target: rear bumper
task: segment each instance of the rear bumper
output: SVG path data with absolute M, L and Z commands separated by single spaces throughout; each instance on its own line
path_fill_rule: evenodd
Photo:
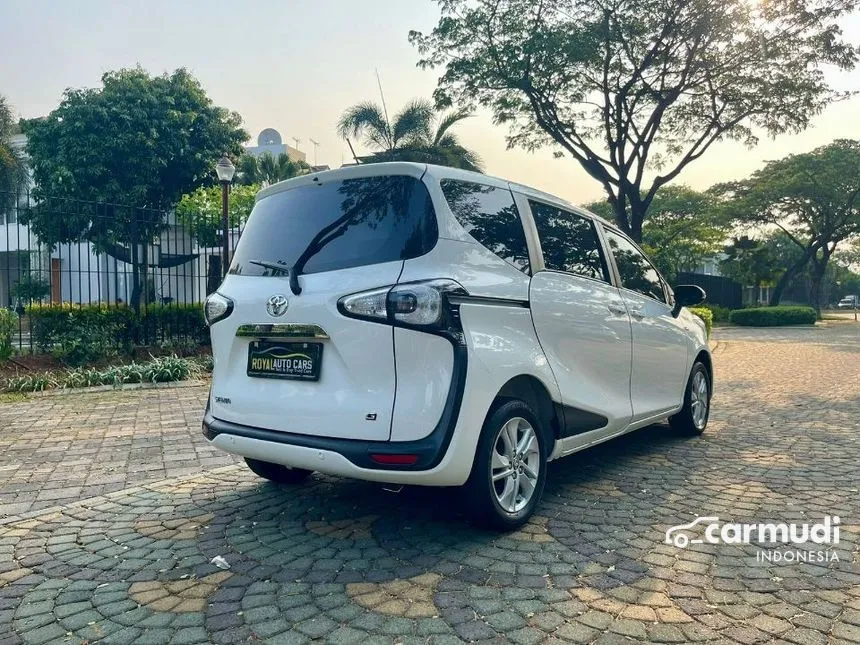
M 215 418 L 207 405 L 203 423 L 203 434 L 215 445 L 227 451 L 245 456 L 333 474 L 383 481 L 398 481 L 403 478 L 392 478 L 394 473 L 432 473 L 443 460 L 451 443 L 461 410 L 467 374 L 467 349 L 463 343 L 452 343 L 454 347 L 453 375 L 443 411 L 435 427 L 426 437 L 411 441 L 374 441 L 326 437 L 286 432 L 238 424 Z M 413 464 L 383 464 L 373 459 L 371 455 L 411 455 L 416 457 Z
M 211 444 L 225 451 L 242 456 L 328 474 L 364 480 L 390 483 L 438 486 L 450 486 L 462 484 L 469 472 L 464 474 L 450 464 L 418 470 L 413 466 L 392 466 L 378 464 L 370 460 L 370 455 L 383 448 L 391 450 L 398 443 L 380 442 L 370 442 L 299 435 L 239 425 L 216 419 L 207 411 L 203 423 L 203 433 Z M 445 447 L 436 453 L 427 446 L 420 462 L 427 463 L 438 462 L 445 454 Z

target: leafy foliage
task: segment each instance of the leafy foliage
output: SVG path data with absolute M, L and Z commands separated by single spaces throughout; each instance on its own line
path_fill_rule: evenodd
M 12 337 L 18 328 L 18 317 L 15 311 L 5 308 L 0 308 L 0 361 L 8 360 L 13 355 Z
M 710 337 L 714 319 L 713 312 L 708 307 L 692 307 L 688 310 L 698 317 L 704 322 L 707 336 Z
M 8 192 L 14 194 L 26 178 L 26 164 L 22 154 L 12 146 L 11 136 L 17 131 L 17 125 L 13 116 L 11 107 L 5 97 L 0 94 L 0 192 Z M 8 205 L 0 203 L 0 209 Z
M 807 153 L 793 155 L 771 162 L 744 181 L 728 183 L 716 188 L 726 201 L 724 210 L 735 220 L 767 230 L 775 228 L 781 231 L 782 237 L 795 247 L 796 259 L 786 266 L 775 287 L 771 304 L 778 304 L 785 288 L 810 262 L 813 266 L 812 279 L 813 290 L 812 299 L 816 309 L 820 309 L 820 284 L 830 259 L 838 244 L 860 236 L 860 141 L 842 139 Z
M 130 351 L 135 342 L 150 345 L 188 338 L 200 345 L 208 340 L 208 331 L 205 325 L 201 305 L 154 305 L 143 308 L 139 313 L 127 306 L 106 307 L 97 305 L 59 305 L 34 305 L 27 308 L 34 345 L 42 351 L 51 352 L 60 360 L 69 365 L 79 366 Z
M 679 272 L 693 270 L 706 259 L 712 257 L 721 251 L 729 229 L 711 194 L 697 191 L 685 186 L 664 186 L 654 197 L 642 230 L 641 246 L 664 276 L 672 283 Z M 608 219 L 613 219 L 613 208 L 607 200 L 590 204 L 585 207 Z
M 740 309 L 732 311 L 730 318 L 732 323 L 745 326 L 776 326 L 791 325 L 814 324 L 817 319 L 817 312 L 812 307 L 792 306 L 774 306 L 768 307 Z
M 371 155 L 358 158 L 362 163 L 375 163 L 389 161 L 408 161 L 444 165 L 481 172 L 481 161 L 478 155 L 464 147 L 451 129 L 457 123 L 471 116 L 471 112 L 467 110 L 457 110 L 446 113 L 438 113 L 431 101 L 416 99 L 409 103 L 390 120 L 385 109 L 372 102 L 362 102 L 347 109 L 342 115 L 337 127 L 342 138 L 358 137 L 366 147 L 377 150 Z
M 11 392 L 34 392 L 57 388 L 79 388 L 99 386 L 118 386 L 131 383 L 155 383 L 180 381 L 197 377 L 208 368 L 205 360 L 187 359 L 174 356 L 154 358 L 146 363 L 135 363 L 113 366 L 104 369 L 84 368 L 71 369 L 60 373 L 47 372 L 10 378 L 6 380 L 3 390 Z
M 183 195 L 175 210 L 178 220 L 191 232 L 199 245 L 205 247 L 215 247 L 221 243 L 222 190 L 221 186 L 199 187 L 194 192 Z M 243 226 L 254 206 L 256 194 L 262 188 L 259 183 L 249 185 L 231 185 L 228 203 L 228 214 L 229 226 L 233 229 L 238 229 Z
M 58 108 L 44 118 L 24 122 L 35 185 L 34 197 L 44 202 L 21 217 L 46 245 L 87 240 L 119 260 L 130 262 L 129 249 L 140 243 L 145 248 L 165 227 L 165 213 L 185 195 L 202 185 L 214 184 L 213 163 L 225 152 L 238 154 L 248 135 L 240 126 L 240 116 L 212 104 L 198 81 L 184 69 L 159 76 L 151 76 L 139 67 L 104 73 L 101 88 L 67 89 Z M 133 266 L 134 289 L 131 300 L 138 307 L 149 263 L 144 254 Z M 130 204 L 141 208 L 122 208 L 115 204 Z
M 410 41 L 418 47 L 421 68 L 445 67 L 435 94 L 437 105 L 485 106 L 492 111 L 496 122 L 510 126 L 509 145 L 533 150 L 551 143 L 560 155 L 569 154 L 605 188 L 619 227 L 640 241 L 644 216 L 657 192 L 719 139 L 735 139 L 753 146 L 760 131 L 773 135 L 803 130 L 828 103 L 843 96 L 830 88 L 820 67 L 828 65 L 850 70 L 857 62 L 858 51 L 843 39 L 836 19 L 854 9 L 854 0 L 782 0 L 751 4 L 743 0 L 709 1 L 620 0 L 609 4 L 596 0 L 559 0 L 550 3 L 527 0 L 438 0 L 443 15 L 431 33 L 410 32 Z
M 292 161 L 287 153 L 281 153 L 276 157 L 267 151 L 258 156 L 242 153 L 237 162 L 237 183 L 244 185 L 272 184 L 304 174 L 310 173 L 310 166 L 302 161 Z

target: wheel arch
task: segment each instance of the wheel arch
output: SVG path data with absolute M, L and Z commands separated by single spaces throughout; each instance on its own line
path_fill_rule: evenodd
M 545 434 L 548 456 L 553 453 L 555 440 L 560 434 L 563 425 L 559 416 L 558 407 L 551 398 L 548 388 L 541 380 L 531 375 L 523 374 L 512 378 L 503 385 L 497 394 L 489 411 L 488 416 L 497 405 L 508 400 L 518 399 L 528 404 L 538 416 Z
M 712 358 L 710 354 L 707 350 L 703 349 L 695 356 L 694 364 L 697 362 L 702 362 L 706 367 L 708 374 L 708 381 L 710 385 L 711 393 L 713 393 L 714 387 L 713 369 Z

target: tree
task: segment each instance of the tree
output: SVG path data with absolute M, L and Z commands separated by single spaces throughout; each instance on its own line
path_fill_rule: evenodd
M 222 190 L 220 186 L 199 187 L 194 192 L 184 195 L 175 209 L 178 221 L 191 232 L 200 247 L 218 247 L 221 243 Z M 228 220 L 231 228 L 238 229 L 244 225 L 254 205 L 257 192 L 261 189 L 261 184 L 247 185 L 238 184 L 231 187 L 228 203 Z
M 641 245 L 661 272 L 671 281 L 675 281 L 679 272 L 693 269 L 720 252 L 727 237 L 728 227 L 722 220 L 714 199 L 711 195 L 683 186 L 665 186 L 655 195 L 642 230 Z M 585 207 L 608 219 L 612 219 L 613 207 L 607 200 L 586 205 Z
M 237 183 L 245 185 L 259 185 L 264 183 L 268 185 L 305 174 L 310 173 L 310 166 L 302 161 L 294 161 L 290 159 L 287 153 L 281 153 L 276 157 L 269 152 L 265 152 L 258 157 L 244 152 L 237 161 Z
M 388 161 L 408 161 L 439 164 L 481 172 L 481 161 L 479 156 L 462 145 L 456 135 L 449 130 L 456 124 L 472 115 L 468 110 L 457 110 L 445 114 L 437 112 L 429 100 L 415 99 L 389 120 L 386 109 L 372 102 L 362 102 L 347 109 L 342 115 L 337 127 L 339 135 L 346 139 L 359 136 L 365 146 L 377 150 L 370 155 L 358 158 L 361 163 L 374 163 Z
M 839 243 L 860 236 L 860 142 L 842 139 L 804 154 L 792 155 L 769 163 L 746 180 L 724 184 L 715 188 L 727 200 L 725 204 L 726 213 L 738 221 L 769 229 L 779 229 L 798 249 L 799 253 L 778 280 L 769 304 L 778 306 L 785 287 L 811 263 L 811 298 L 813 306 L 820 312 L 821 300 L 820 286 L 829 261 Z
M 26 166 L 23 154 L 12 145 L 12 136 L 18 132 L 18 126 L 12 114 L 12 110 L 5 97 L 0 94 L 0 192 L 13 193 L 12 200 L 19 187 L 26 181 Z M 0 209 L 8 205 L 2 202 L 6 199 L 0 199 Z
M 165 214 L 186 193 L 215 181 L 213 165 L 223 152 L 238 154 L 248 135 L 242 128 L 239 115 L 214 105 L 196 79 L 184 69 L 153 77 L 140 68 L 104 73 L 101 88 L 67 89 L 58 108 L 45 117 L 24 123 L 35 184 L 34 197 L 52 207 L 36 206 L 26 216 L 37 237 L 48 246 L 85 239 L 119 260 L 132 263 L 134 286 L 131 301 L 138 308 L 148 266 L 146 247 L 165 227 Z M 79 201 L 63 201 L 61 216 L 57 216 L 58 199 Z M 131 205 L 137 208 L 119 208 L 113 204 Z M 133 251 L 140 245 L 142 255 Z
M 761 131 L 770 135 L 801 131 L 829 103 L 845 95 L 831 90 L 820 68 L 826 64 L 849 70 L 856 65 L 858 50 L 843 40 L 836 20 L 855 6 L 857 0 L 779 0 L 753 4 L 740 0 L 616 0 L 608 3 L 601 0 L 438 0 L 443 14 L 431 33 L 410 32 L 410 41 L 418 47 L 420 68 L 445 67 L 434 96 L 439 107 L 457 104 L 470 108 L 477 103 L 491 109 L 496 123 L 510 126 L 508 144 L 532 150 L 552 143 L 559 157 L 569 153 L 606 191 L 618 226 L 640 241 L 645 215 L 658 190 L 673 180 L 716 141 L 732 138 L 754 146 Z

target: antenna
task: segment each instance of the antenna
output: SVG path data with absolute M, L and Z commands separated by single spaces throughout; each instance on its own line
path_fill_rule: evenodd
M 313 144 L 314 148 L 314 165 L 317 165 L 317 152 L 320 145 L 319 142 L 309 137 L 309 141 Z
M 386 123 L 390 129 L 391 126 L 383 91 L 382 88 L 380 76 L 377 68 L 375 68 L 375 72 L 381 97 L 383 109 L 385 115 Z
M 296 137 L 292 137 L 292 139 L 295 143 L 296 147 L 296 150 L 299 150 L 299 144 L 301 141 L 301 139 Z

